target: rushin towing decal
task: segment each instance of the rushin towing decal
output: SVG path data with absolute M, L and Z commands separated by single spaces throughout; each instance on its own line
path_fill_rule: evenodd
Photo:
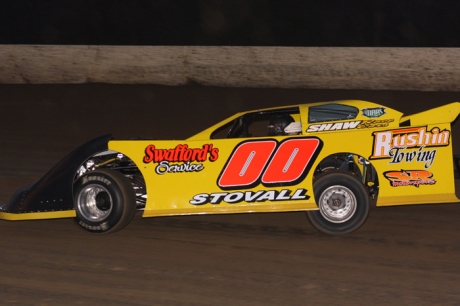
M 415 128 L 400 129 L 394 130 L 373 132 L 374 141 L 373 152 L 370 159 L 390 159 L 389 164 L 398 164 L 402 162 L 419 162 L 424 163 L 425 170 L 431 166 L 435 159 L 437 151 L 435 148 L 449 145 L 450 137 L 450 130 L 440 130 L 437 126 L 428 131 L 426 127 L 417 127 Z

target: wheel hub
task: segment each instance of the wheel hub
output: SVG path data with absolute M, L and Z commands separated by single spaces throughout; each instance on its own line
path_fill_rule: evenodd
M 320 197 L 318 205 L 321 214 L 324 218 L 330 222 L 335 223 L 342 223 L 347 221 L 353 216 L 356 211 L 357 203 L 356 198 L 352 191 L 346 187 L 338 185 L 334 185 L 336 186 L 331 186 L 324 190 Z
M 109 194 L 105 192 L 101 192 L 97 194 L 95 198 L 96 202 L 96 206 L 99 210 L 106 211 L 110 209 L 111 205 L 111 200 Z
M 332 205 L 334 209 L 343 208 L 344 204 L 343 204 L 341 199 L 336 198 L 332 200 Z
M 86 219 L 93 222 L 99 222 L 105 219 L 111 213 L 112 209 L 112 199 L 110 194 L 107 189 L 99 185 L 95 184 L 91 184 L 82 189 L 77 198 L 76 208 L 81 215 Z

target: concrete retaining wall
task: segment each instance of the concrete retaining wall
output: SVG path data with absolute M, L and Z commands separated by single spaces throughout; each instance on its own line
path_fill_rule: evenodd
M 232 87 L 267 87 L 290 88 L 341 89 L 404 90 L 445 91 L 460 91 L 460 49 L 452 48 L 324 48 L 308 47 L 304 48 L 292 47 L 201 47 L 179 46 L 77 46 L 25 45 L 0 45 L 0 83 L 11 84 L 58 84 L 91 83 L 183 85 L 192 82 L 206 85 Z

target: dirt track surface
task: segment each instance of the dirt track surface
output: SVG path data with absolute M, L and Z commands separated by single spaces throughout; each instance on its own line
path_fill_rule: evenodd
M 267 214 L 158 218 L 143 219 L 138 215 L 127 228 L 115 234 L 96 236 L 82 232 L 68 220 L 21 221 L 16 222 L 0 221 L 0 305 L 326 305 L 458 305 L 460 301 L 460 226 L 459 221 L 460 205 L 446 204 L 384 208 L 374 209 L 364 226 L 355 233 L 342 236 L 329 236 L 318 233 L 309 225 L 303 213 Z M 0 87 L 0 202 L 6 202 L 18 187 L 35 181 L 65 154 L 83 142 L 110 131 L 117 139 L 141 136 L 178 139 L 184 138 L 240 110 L 307 102 L 354 98 L 375 101 L 408 113 L 459 100 L 459 93 L 445 93 L 247 89 L 212 88 L 196 86 L 181 87 L 92 85 L 47 86 L 4 86 Z M 454 128 L 453 135 L 460 135 Z

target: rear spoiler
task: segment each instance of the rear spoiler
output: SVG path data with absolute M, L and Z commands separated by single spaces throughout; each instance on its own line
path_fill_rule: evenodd
M 421 112 L 415 114 L 402 117 L 400 121 L 400 126 L 409 126 L 426 125 L 444 123 L 449 123 L 454 121 L 458 116 L 460 112 L 460 102 L 453 102 L 448 104 L 425 111 Z

